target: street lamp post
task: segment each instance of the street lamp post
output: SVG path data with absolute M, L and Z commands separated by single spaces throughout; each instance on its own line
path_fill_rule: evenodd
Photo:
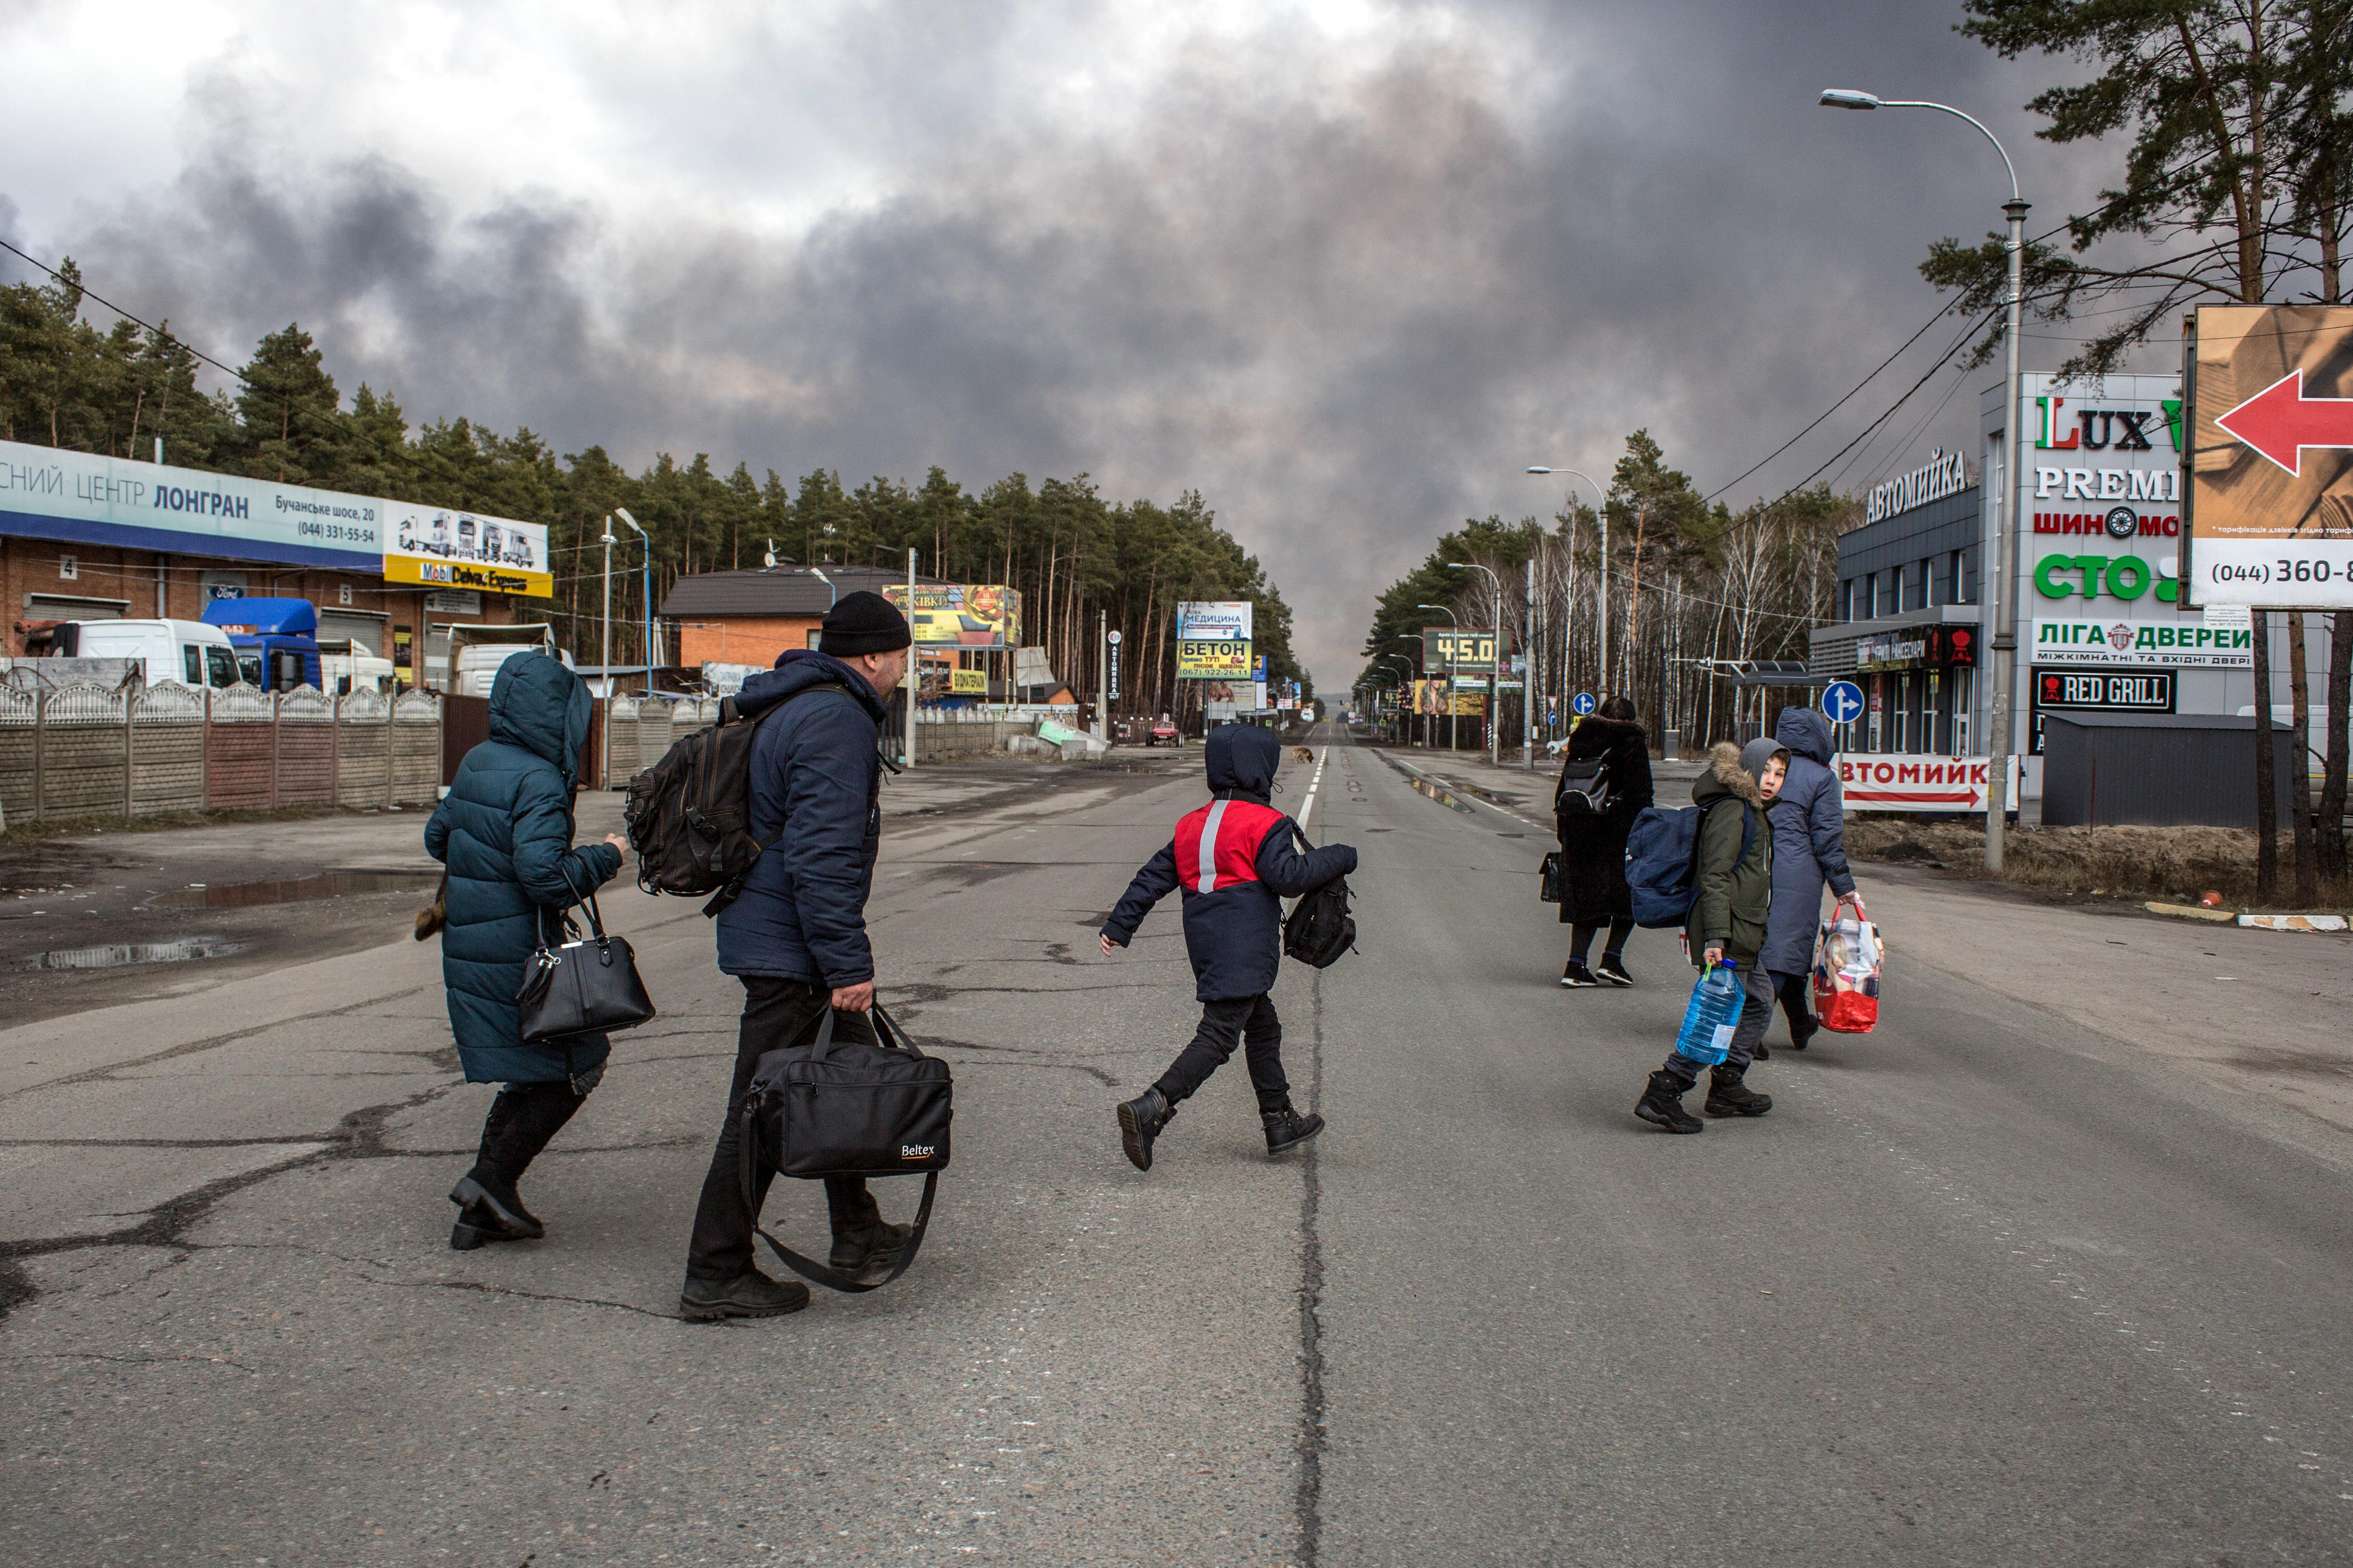
M 1863 111 L 1885 108 L 1922 108 L 1962 119 L 1981 132 L 2002 158 L 2013 192 L 2003 208 L 2007 216 L 2005 322 L 2006 369 L 2004 433 L 2009 465 L 1997 505 L 1992 554 L 1996 570 L 1980 577 L 1992 584 L 1985 590 L 1984 613 L 1992 634 L 1994 689 L 1991 697 L 1992 746 L 1985 857 L 1986 869 L 1998 875 L 2003 868 L 2009 774 L 2014 741 L 2012 705 L 2016 651 L 2016 595 L 2018 526 L 2023 477 L 2021 356 L 2024 222 L 2031 205 L 2022 200 L 2013 162 L 1993 132 L 1976 118 L 1957 108 L 1926 100 L 1890 100 L 1856 89 L 1830 89 L 1820 94 L 1820 105 Z
M 652 695 L 654 660 L 652 642 L 653 609 L 650 595 L 650 538 L 626 509 L 617 507 L 614 513 L 640 538 L 644 547 L 644 556 L 642 582 L 644 593 L 644 650 L 646 665 L 647 696 Z
M 1459 719 L 1456 696 L 1452 685 L 1453 658 L 1450 657 L 1447 664 L 1450 729 L 1450 752 L 1459 751 Z M 1416 606 L 1420 609 L 1448 614 L 1451 621 L 1459 633 L 1459 616 L 1448 606 L 1424 604 Z M 1456 646 L 1459 651 L 1459 638 Z
M 1395 659 L 1404 667 L 1405 674 L 1399 688 L 1401 699 L 1409 694 L 1415 665 L 1402 656 L 1392 653 L 1379 656 L 1382 660 Z M 1411 715 L 1409 713 L 1405 729 L 1398 739 L 1409 742 Z
M 1383 657 L 1399 659 L 1406 667 L 1408 690 L 1420 667 L 1413 660 L 1405 659 L 1402 656 L 1392 653 Z M 1413 711 L 1413 716 L 1424 719 L 1424 732 L 1423 742 L 1427 748 L 1431 742 L 1431 727 L 1427 721 L 1428 716 L 1420 713 L 1418 706 Z M 1396 640 L 1415 642 L 1419 652 L 1422 651 L 1425 639 L 1418 634 L 1400 634 Z M 1409 721 L 1404 738 L 1406 743 L 1411 744 Z
M 1599 687 L 1603 699 L 1609 694 L 1609 621 L 1608 595 L 1609 574 L 1609 528 L 1606 489 L 1589 476 L 1573 468 L 1552 466 L 1529 466 L 1525 471 L 1532 475 L 1564 474 L 1578 478 L 1596 488 L 1600 552 L 1600 562 L 1597 583 L 1597 621 L 1599 642 Z M 1563 668 L 1567 668 L 1567 647 L 1565 639 Z
M 603 624 L 600 659 L 604 685 L 605 721 L 600 727 L 602 738 L 597 763 L 598 787 L 607 787 L 609 769 L 609 737 L 610 702 L 613 693 L 611 661 L 611 564 L 612 548 L 617 540 L 611 531 L 612 515 L 606 517 L 603 536 Z
M 1475 563 L 1449 563 L 1450 568 L 1478 570 L 1487 576 L 1493 585 L 1494 608 L 1493 633 L 1494 639 L 1492 648 L 1488 724 L 1491 744 L 1491 764 L 1500 766 L 1500 719 L 1501 706 L 1500 672 L 1503 646 L 1503 594 L 1499 575 L 1491 569 Z

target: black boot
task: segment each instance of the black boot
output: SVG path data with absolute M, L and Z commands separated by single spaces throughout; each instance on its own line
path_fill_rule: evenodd
M 1644 1093 L 1635 1109 L 1637 1117 L 1673 1133 L 1697 1133 L 1704 1131 L 1704 1122 L 1691 1115 L 1683 1106 L 1683 1096 L 1687 1087 L 1662 1069 L 1650 1075 Z
M 1155 1086 L 1135 1099 L 1118 1105 L 1117 1113 L 1124 1152 L 1139 1171 L 1149 1171 L 1153 1162 L 1152 1148 L 1155 1140 L 1173 1119 L 1176 1109 Z
M 449 1245 L 452 1250 L 474 1250 L 487 1244 L 533 1238 L 528 1233 L 510 1230 L 486 1205 L 476 1204 L 463 1206 L 452 1231 Z
M 1270 1157 L 1279 1155 L 1317 1135 L 1326 1125 L 1319 1114 L 1301 1115 L 1287 1102 L 1278 1110 L 1261 1110 L 1261 1118 Z
M 544 1236 L 544 1226 L 522 1205 L 516 1184 L 533 1160 L 576 1111 L 586 1097 L 574 1094 L 568 1081 L 509 1087 L 497 1097 L 486 1119 L 476 1165 L 453 1187 L 449 1199 L 462 1210 L 458 1230 L 495 1231 L 482 1239 L 536 1239 Z M 480 1245 L 480 1240 L 466 1241 L 454 1232 L 451 1246 L 461 1250 Z
M 807 1307 L 811 1296 L 807 1287 L 796 1280 L 775 1280 L 754 1268 L 732 1280 L 721 1281 L 688 1278 L 681 1293 L 680 1310 L 682 1320 L 692 1322 L 712 1322 L 732 1318 L 763 1318 L 786 1314 Z
M 1760 1116 L 1769 1111 L 1773 1104 L 1770 1097 L 1750 1090 L 1745 1084 L 1745 1069 L 1718 1065 L 1711 1068 L 1710 1086 L 1702 1109 L 1711 1117 L 1741 1116 Z
M 879 1282 L 895 1268 L 912 1233 L 912 1226 L 877 1220 L 864 1226 L 835 1230 L 828 1263 L 833 1268 L 851 1276 L 860 1283 Z

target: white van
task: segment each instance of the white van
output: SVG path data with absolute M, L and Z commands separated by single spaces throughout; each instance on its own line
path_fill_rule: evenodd
M 386 696 L 396 695 L 396 670 L 392 661 L 368 652 L 364 646 L 346 641 L 322 641 L 320 657 L 322 686 L 331 695 L 344 695 L 356 690 L 372 690 Z
M 55 629 L 54 652 L 64 657 L 133 658 L 142 661 L 146 684 L 227 687 L 237 684 L 241 677 L 236 650 L 227 634 L 216 626 L 195 621 L 160 619 L 116 619 L 62 623 Z

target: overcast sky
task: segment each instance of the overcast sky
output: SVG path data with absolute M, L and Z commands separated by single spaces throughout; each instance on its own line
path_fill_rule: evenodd
M 1113 500 L 1198 489 L 1271 573 L 1297 614 L 1301 655 L 1327 689 L 1354 679 L 1372 596 L 1465 515 L 1547 513 L 1561 499 L 1527 464 L 1577 465 L 1605 479 L 1628 431 L 1645 425 L 1706 489 L 1725 483 L 1824 408 L 1936 309 L 1915 268 L 1931 239 L 1994 228 L 2008 189 L 1993 151 L 1963 123 L 1926 112 L 1852 114 L 1813 106 L 1827 84 L 1957 103 L 1989 121 L 2018 160 L 2040 229 L 2088 202 L 2116 154 L 2047 147 L 2021 107 L 2052 68 L 2005 62 L 1953 33 L 1954 0 L 1604 0 L 1588 4 L 998 0 L 971 4 L 554 4 L 2 0 L 0 234 L 44 258 L 75 255 L 92 287 L 237 363 L 262 331 L 297 319 L 319 337 L 340 384 L 392 391 L 416 420 L 452 414 L 539 429 L 564 451 L 599 441 L 634 468 L 662 449 L 765 468 L 918 479 L 934 461 L 967 482 L 1091 471 Z M 1980 374 L 1940 378 L 1841 481 L 1854 489 L 1972 437 Z M 1735 501 L 1802 479 L 1927 367 L 1924 359 L 1733 493 Z M 2072 344 L 2030 340 L 2029 368 L 2053 366 Z

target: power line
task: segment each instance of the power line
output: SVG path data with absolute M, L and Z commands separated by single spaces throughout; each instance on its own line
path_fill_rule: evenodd
M 61 273 L 5 240 L 0 240 L 0 247 L 62 284 L 77 289 L 82 295 L 145 330 L 160 341 L 178 343 L 194 357 L 224 372 L 242 384 L 252 385 L 243 374 L 182 340 L 111 302 L 79 282 L 69 282 Z

